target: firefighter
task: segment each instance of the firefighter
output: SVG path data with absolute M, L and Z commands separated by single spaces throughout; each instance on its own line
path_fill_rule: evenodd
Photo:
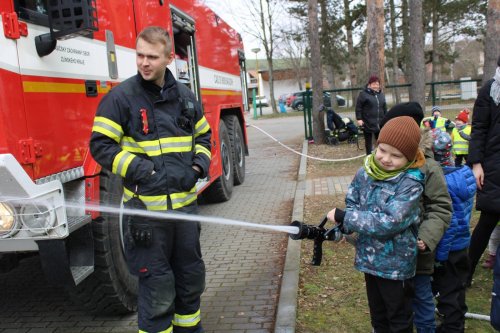
M 98 107 L 90 141 L 90 149 L 93 156 L 100 165 L 123 178 L 125 207 L 146 209 L 152 211 L 173 211 L 191 214 L 197 213 L 196 181 L 207 176 L 211 155 L 211 130 L 198 102 L 190 89 L 177 81 L 167 67 L 174 59 L 171 39 L 166 31 L 159 27 L 148 27 L 139 34 L 136 41 L 136 60 L 138 74 L 124 81 L 103 98 Z M 200 226 L 198 222 L 156 220 L 127 215 L 124 219 L 124 232 L 125 254 L 130 272 L 138 277 L 138 320 L 139 332 L 157 332 L 196 333 L 203 332 L 200 320 L 200 297 L 205 287 L 205 268 L 200 249 Z

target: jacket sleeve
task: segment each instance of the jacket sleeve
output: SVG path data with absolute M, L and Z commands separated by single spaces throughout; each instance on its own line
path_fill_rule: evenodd
M 407 229 L 415 221 L 411 218 L 419 208 L 419 199 L 423 189 L 422 183 L 406 178 L 400 185 L 390 200 L 381 209 L 368 211 L 360 210 L 355 207 L 346 207 L 346 214 L 344 220 L 344 229 L 348 232 L 356 232 L 378 238 L 383 239 L 393 237 Z
M 154 166 L 153 162 L 139 157 L 130 152 L 123 150 L 120 144 L 124 133 L 125 125 L 127 120 L 126 115 L 128 114 L 126 106 L 120 104 L 120 103 L 115 93 L 111 92 L 100 101 L 94 120 L 90 142 L 90 151 L 93 157 L 102 167 L 111 171 L 112 173 L 117 174 L 130 181 L 134 182 L 138 182 L 151 176 Z
M 431 251 L 435 250 L 437 245 L 448 227 L 450 223 L 452 215 L 452 204 L 450 196 L 448 192 L 445 178 L 442 169 L 435 161 L 427 159 L 425 176 L 425 187 L 422 195 L 423 215 L 422 221 L 419 227 L 418 237 L 424 241 L 427 246 Z
M 491 98 L 489 95 L 492 81 L 490 81 L 482 87 L 476 100 L 474 105 L 472 117 L 472 124 L 471 139 L 469 142 L 469 149 L 467 162 L 471 164 L 480 163 L 483 161 L 487 137 L 490 125 L 490 108 Z
M 200 106 L 198 102 L 195 102 L 195 111 L 196 109 L 195 120 L 194 136 L 195 144 L 195 154 L 193 160 L 193 164 L 199 166 L 202 170 L 200 177 L 203 178 L 207 176 L 208 174 L 211 158 L 211 129 L 209 124 L 202 111 Z
M 355 110 L 356 120 L 362 120 L 363 118 L 363 113 L 362 115 L 364 100 L 365 100 L 364 95 L 364 91 L 362 90 L 359 94 L 357 99 L 356 101 L 356 105 Z

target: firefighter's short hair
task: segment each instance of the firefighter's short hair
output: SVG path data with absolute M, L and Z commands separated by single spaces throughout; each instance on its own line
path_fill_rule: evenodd
M 141 39 L 151 44 L 155 44 L 159 43 L 165 46 L 166 51 L 167 55 L 171 52 L 172 48 L 172 44 L 170 36 L 167 31 L 163 28 L 158 26 L 150 26 L 141 31 L 137 37 L 136 44 L 139 39 Z

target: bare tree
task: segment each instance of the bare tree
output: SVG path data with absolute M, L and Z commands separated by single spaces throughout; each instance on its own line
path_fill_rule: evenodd
M 265 0 L 266 6 L 263 5 L 263 0 L 259 0 L 260 29 L 261 27 L 260 36 L 265 51 L 268 64 L 269 77 L 270 97 L 273 113 L 278 113 L 276 102 L 274 95 L 274 86 L 273 65 L 274 41 L 273 29 L 274 13 L 276 1 L 274 0 Z
M 324 143 L 325 137 L 324 112 L 319 110 L 319 106 L 321 105 L 323 98 L 323 82 L 322 67 L 321 52 L 318 31 L 319 27 L 318 14 L 318 0 L 308 0 L 309 38 L 311 53 L 311 69 L 312 79 L 313 101 L 312 113 L 313 119 L 313 136 L 316 143 Z
M 500 0 L 488 0 L 487 25 L 485 41 L 485 54 L 483 76 L 482 82 L 483 84 L 487 81 L 492 78 L 495 72 L 496 68 L 496 62 L 500 54 Z
M 423 20 L 422 19 L 422 0 L 411 0 L 409 5 L 410 17 L 410 43 L 412 47 L 412 50 L 410 54 L 411 62 L 411 85 L 409 95 L 411 101 L 418 102 L 425 110 L 425 70 L 424 47 Z
M 284 57 L 288 65 L 293 71 L 299 90 L 303 90 L 303 81 L 308 75 L 308 69 L 307 58 L 305 57 L 305 53 L 308 46 L 308 37 L 304 32 L 306 28 L 303 26 L 299 26 L 295 27 L 289 27 L 290 30 L 285 31 L 281 29 L 281 35 L 277 47 L 277 55 Z
M 278 113 L 274 93 L 273 60 L 274 52 L 276 47 L 274 41 L 279 38 L 277 26 L 278 22 L 277 16 L 282 9 L 282 0 L 248 0 L 244 2 L 245 10 L 242 10 L 229 0 L 218 0 L 224 2 L 224 7 L 238 18 L 239 21 L 244 22 L 243 29 L 247 34 L 258 40 L 263 47 L 265 53 L 268 66 L 269 75 L 270 99 L 273 113 Z
M 385 69 L 384 52 L 384 0 L 367 0 L 367 44 L 368 66 L 369 74 L 376 74 L 380 79 L 381 88 L 385 86 L 384 69 Z

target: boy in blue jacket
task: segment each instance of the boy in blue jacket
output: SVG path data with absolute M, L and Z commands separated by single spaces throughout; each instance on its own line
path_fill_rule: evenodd
M 411 278 L 415 275 L 417 251 L 417 226 L 419 222 L 419 202 L 423 189 L 424 175 L 417 169 L 425 163 L 423 152 L 419 149 L 420 133 L 419 127 L 411 117 L 405 116 L 390 119 L 382 129 L 378 138 L 376 150 L 365 158 L 364 166 L 359 169 L 347 193 L 345 211 L 335 208 L 327 214 L 328 219 L 337 222 L 344 233 L 357 232 L 355 264 L 355 268 L 364 273 L 372 326 L 376 332 L 412 332 L 412 299 L 413 291 Z
M 451 148 L 451 137 L 445 132 L 435 129 L 433 133 L 435 158 L 442 165 L 453 207 L 453 212 L 450 225 L 440 241 L 436 250 L 436 261 L 433 279 L 433 290 L 437 301 L 438 321 L 436 332 L 464 332 L 465 316 L 467 309 L 465 301 L 466 282 L 469 270 L 468 248 L 470 241 L 470 230 L 469 226 L 476 189 L 476 183 L 472 171 L 468 166 L 456 167 L 448 166 L 453 165 L 450 152 Z

